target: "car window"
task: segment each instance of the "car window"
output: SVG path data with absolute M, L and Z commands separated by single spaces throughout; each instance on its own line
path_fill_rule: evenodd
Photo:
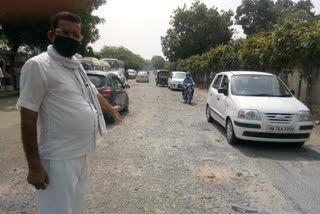
M 99 70 L 102 71 L 104 70 L 104 67 L 99 65 L 95 65 L 95 70 Z
M 92 66 L 90 64 L 86 63 L 81 63 L 83 66 L 84 70 L 88 71 L 93 70 Z
M 186 73 L 174 73 L 173 76 L 173 78 L 180 79 L 185 79 L 186 77 Z
M 216 77 L 212 86 L 213 88 L 218 89 L 220 86 L 223 75 L 219 75 L 217 78 Z
M 99 87 L 103 87 L 106 83 L 106 77 L 104 76 L 96 75 L 88 74 L 88 77 L 93 84 L 98 88 Z
M 223 78 L 221 86 L 221 88 L 228 88 L 228 85 L 229 81 L 228 76 L 225 75 Z
M 231 82 L 231 92 L 233 95 L 246 96 L 263 96 L 284 97 L 291 97 L 291 94 L 284 84 L 278 78 L 274 76 L 262 75 L 236 75 L 232 77 Z
M 121 88 L 122 86 L 121 81 L 115 76 L 111 76 L 110 79 L 110 83 L 112 87 L 117 88 Z

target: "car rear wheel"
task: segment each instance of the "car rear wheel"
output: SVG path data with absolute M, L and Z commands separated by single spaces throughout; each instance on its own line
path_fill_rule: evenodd
M 211 113 L 208 105 L 207 104 L 206 110 L 206 114 L 207 122 L 213 122 L 214 120 L 212 116 L 211 117 Z
M 227 122 L 226 128 L 226 132 L 227 140 L 229 144 L 233 145 L 237 144 L 239 140 L 237 139 L 239 138 L 236 138 L 233 127 L 231 119 L 228 119 Z
M 126 100 L 126 104 L 124 109 L 123 110 L 124 112 L 128 112 L 129 110 L 129 97 L 127 96 Z

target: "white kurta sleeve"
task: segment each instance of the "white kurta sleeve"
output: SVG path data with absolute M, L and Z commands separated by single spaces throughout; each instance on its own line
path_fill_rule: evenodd
M 21 71 L 20 86 L 20 96 L 17 103 L 17 108 L 19 109 L 22 107 L 26 108 L 33 111 L 38 112 L 42 103 L 43 100 L 46 93 L 47 83 L 47 78 L 45 74 L 45 72 L 40 66 L 38 62 L 31 59 L 31 60 L 27 61 L 23 67 Z

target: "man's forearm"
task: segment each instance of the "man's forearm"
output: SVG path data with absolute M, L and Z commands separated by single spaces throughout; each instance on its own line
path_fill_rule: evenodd
M 41 166 L 41 163 L 38 149 L 37 138 L 37 113 L 29 110 L 27 109 L 22 108 L 21 111 L 21 127 L 22 141 L 26 157 L 28 163 L 29 169 L 36 170 Z
M 102 109 L 112 115 L 113 114 L 113 110 L 112 108 L 113 106 L 107 102 L 107 101 L 99 92 L 97 96 L 99 101 L 99 102 Z

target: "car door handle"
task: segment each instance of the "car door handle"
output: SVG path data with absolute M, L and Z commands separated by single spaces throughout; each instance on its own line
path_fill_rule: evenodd
M 221 99 L 217 98 L 218 101 Z
M 210 93 L 210 96 L 212 96 L 212 93 Z

